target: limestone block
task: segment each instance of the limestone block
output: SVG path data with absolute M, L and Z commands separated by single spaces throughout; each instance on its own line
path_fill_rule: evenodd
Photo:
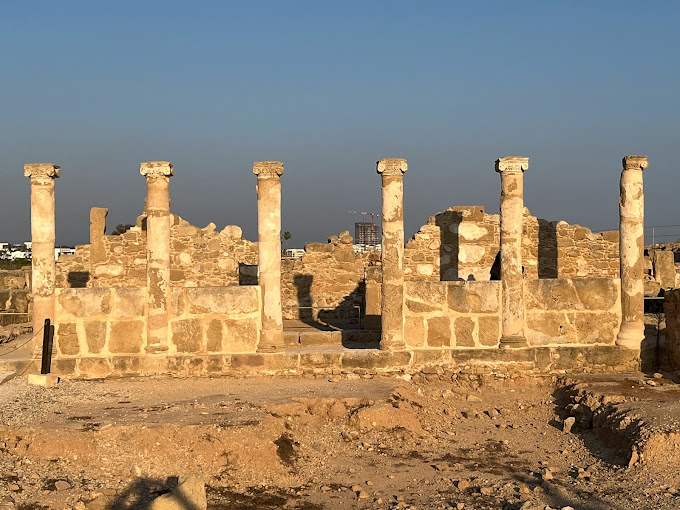
M 477 318 L 478 324 L 478 335 L 479 343 L 483 346 L 493 346 L 499 343 L 501 333 L 500 324 L 500 317 L 496 316 L 480 316 Z
M 582 305 L 573 283 L 575 280 L 561 279 L 536 279 L 532 280 L 524 280 L 525 296 L 527 310 L 584 310 Z
M 112 315 L 115 317 L 142 317 L 144 314 L 144 308 L 146 300 L 146 289 L 142 287 L 126 287 L 122 288 L 117 288 L 114 293 L 114 303 Z
M 254 352 L 257 346 L 258 338 L 259 321 L 255 319 L 242 319 L 234 320 L 228 319 L 223 321 L 226 329 L 226 333 L 224 341 L 224 348 L 226 352 Z
M 614 344 L 620 325 L 620 316 L 613 313 L 595 312 L 597 313 L 582 312 L 584 313 L 577 313 L 575 319 L 575 324 L 577 335 L 577 341 L 580 343 L 601 343 Z
M 404 332 L 404 337 L 406 345 L 413 347 L 423 347 L 425 344 L 426 336 L 425 323 L 424 319 L 417 317 L 407 316 L 405 317 Z
M 235 225 L 227 225 L 220 233 L 225 236 L 229 238 L 236 239 L 242 239 L 242 229 Z
M 451 320 L 447 317 L 434 317 L 427 320 L 427 345 L 430 347 L 437 347 L 450 346 L 452 334 L 451 329 Z
M 94 320 L 92 321 L 85 321 L 84 324 L 85 340 L 88 349 L 88 353 L 93 354 L 100 354 L 106 343 L 107 329 L 107 323 L 102 320 Z
M 447 284 L 440 282 L 414 281 L 405 282 L 405 293 L 407 297 L 420 301 L 439 308 L 444 308 L 445 306 L 447 294 Z
M 307 243 L 304 249 L 306 253 L 322 252 L 329 252 L 329 253 L 333 251 L 333 245 L 329 243 Z
M 104 378 L 113 372 L 112 367 L 108 359 L 96 357 L 86 357 L 77 359 L 76 367 L 76 371 L 81 377 L 90 378 Z
M 178 353 L 196 353 L 202 351 L 202 321 L 198 318 L 193 318 L 189 319 L 182 319 L 171 321 L 171 342 L 175 344 Z
M 28 377 L 28 384 L 33 385 L 47 387 L 53 387 L 57 385 L 59 381 L 59 377 L 54 374 L 30 373 Z
M 71 355 L 76 355 L 80 354 L 80 348 L 77 330 L 77 324 L 74 322 L 71 323 L 67 322 L 59 322 L 57 325 L 55 335 L 55 341 L 58 352 L 62 355 L 68 356 Z
M 109 314 L 111 310 L 112 290 L 108 288 L 69 288 L 67 289 L 57 289 L 56 310 L 57 321 L 78 317 L 79 318 L 96 316 Z
M 258 299 L 258 288 L 254 286 L 235 286 L 231 287 L 220 287 L 190 288 L 186 290 L 186 295 L 189 306 L 189 312 L 193 314 L 213 313 L 226 314 L 244 314 L 257 312 L 259 308 Z
M 475 321 L 469 317 L 459 317 L 455 319 L 454 327 L 455 337 L 455 347 L 474 347 L 475 345 L 474 337 L 475 327 Z
M 559 343 L 575 343 L 577 340 L 577 335 L 575 323 L 575 313 L 567 312 L 551 311 L 537 312 L 526 313 L 526 328 L 525 332 L 530 344 L 535 345 Z
M 436 311 L 441 310 L 441 306 L 437 306 L 427 303 L 422 303 L 418 301 L 414 301 L 407 298 L 405 301 L 406 308 L 407 310 L 407 314 L 420 314 L 432 312 Z
M 112 321 L 110 327 L 111 327 L 108 348 L 111 353 L 119 353 L 134 354 L 142 352 L 143 339 L 143 335 L 145 328 L 145 322 L 142 320 L 130 320 L 126 321 Z
M 447 298 L 448 306 L 451 310 L 462 313 L 497 313 L 500 309 L 500 281 L 471 281 L 467 282 L 453 282 L 447 283 Z
M 96 277 L 115 277 L 123 275 L 125 268 L 120 265 L 99 265 L 94 268 L 94 273 Z
M 223 351 L 222 341 L 224 334 L 223 321 L 219 319 L 210 320 L 206 329 L 206 350 L 209 352 L 219 352 Z
M 655 278 L 660 284 L 661 288 L 671 288 L 675 286 L 675 279 L 676 273 L 675 269 L 674 254 L 672 251 L 662 251 L 658 250 L 654 252 L 653 259 L 654 274 Z
M 609 310 L 618 305 L 620 297 L 620 280 L 612 278 L 585 278 L 583 279 L 576 279 L 572 280 L 573 286 L 583 307 L 587 310 Z

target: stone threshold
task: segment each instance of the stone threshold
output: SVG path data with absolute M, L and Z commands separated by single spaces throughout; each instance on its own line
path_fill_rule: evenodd
M 166 375 L 186 377 L 192 376 L 243 376 L 362 373 L 416 373 L 426 367 L 442 367 L 448 369 L 463 369 L 486 373 L 507 374 L 521 372 L 548 374 L 581 373 L 604 373 L 634 371 L 640 371 L 640 358 L 638 352 L 613 345 L 595 346 L 532 347 L 519 349 L 429 349 L 394 351 L 383 351 L 373 348 L 347 348 L 331 345 L 292 346 L 280 353 L 258 353 L 143 356 L 127 356 L 64 358 L 53 360 L 52 372 L 65 378 L 76 379 L 93 379 L 111 377 Z M 15 359 L 0 363 L 0 372 L 14 372 L 18 375 L 26 375 L 39 366 L 39 360 Z

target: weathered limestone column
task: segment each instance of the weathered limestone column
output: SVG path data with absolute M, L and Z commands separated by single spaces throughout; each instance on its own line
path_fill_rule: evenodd
M 381 316 L 381 334 L 380 349 L 387 350 L 397 350 L 405 348 L 403 311 L 404 307 L 404 287 L 403 264 L 404 241 L 403 204 L 403 176 L 407 169 L 407 161 L 403 159 L 382 159 L 377 162 L 377 171 L 382 177 L 382 275 L 381 298 L 382 307 Z
M 283 163 L 274 161 L 254 162 L 253 172 L 257 177 L 258 235 L 258 247 L 259 283 L 262 295 L 262 327 L 260 341 L 258 347 L 258 352 L 278 352 L 284 350 L 281 292 L 281 186 L 280 177 L 284 171 Z
M 622 158 L 623 168 L 620 181 L 620 194 L 619 207 L 620 217 L 619 240 L 621 289 L 622 323 L 617 337 L 616 344 L 631 349 L 639 349 L 644 336 L 644 283 L 643 279 L 644 251 L 644 215 L 643 170 L 648 167 L 648 161 L 646 156 L 629 155 Z
M 146 177 L 147 187 L 146 207 L 147 221 L 147 343 L 146 353 L 162 352 L 168 350 L 168 305 L 170 274 L 170 231 L 171 221 L 170 216 L 169 179 L 173 174 L 173 167 L 171 163 L 166 161 L 152 161 L 142 163 L 140 167 L 140 174 Z
M 523 196 L 523 173 L 528 169 L 529 159 L 524 157 L 503 157 L 495 161 L 495 170 L 501 175 L 500 220 L 500 240 L 502 295 L 502 335 L 500 341 L 500 348 L 514 348 L 529 346 L 524 333 L 525 321 L 525 311 L 522 263 L 522 240 L 524 207 Z
M 54 180 L 60 176 L 60 167 L 51 163 L 24 164 L 24 176 L 30 177 L 31 191 L 31 226 L 32 248 L 32 283 L 33 305 L 33 331 L 37 333 L 44 324 L 45 319 L 49 318 L 54 324 L 56 271 L 55 260 L 55 213 Z M 39 349 L 42 344 L 42 334 L 35 336 L 33 341 L 34 349 Z

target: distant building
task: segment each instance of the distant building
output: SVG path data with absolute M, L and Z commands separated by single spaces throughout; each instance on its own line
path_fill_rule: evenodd
M 380 225 L 370 222 L 357 222 L 355 225 L 355 235 L 354 240 L 357 245 L 374 246 L 381 243 Z

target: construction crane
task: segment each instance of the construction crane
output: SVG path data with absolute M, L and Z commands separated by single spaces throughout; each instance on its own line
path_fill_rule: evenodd
M 380 216 L 380 214 L 376 213 L 368 212 L 348 211 L 351 214 L 358 214 L 362 215 L 362 222 L 365 222 L 365 217 L 370 215 L 371 217 L 371 224 L 374 224 L 374 218 Z

